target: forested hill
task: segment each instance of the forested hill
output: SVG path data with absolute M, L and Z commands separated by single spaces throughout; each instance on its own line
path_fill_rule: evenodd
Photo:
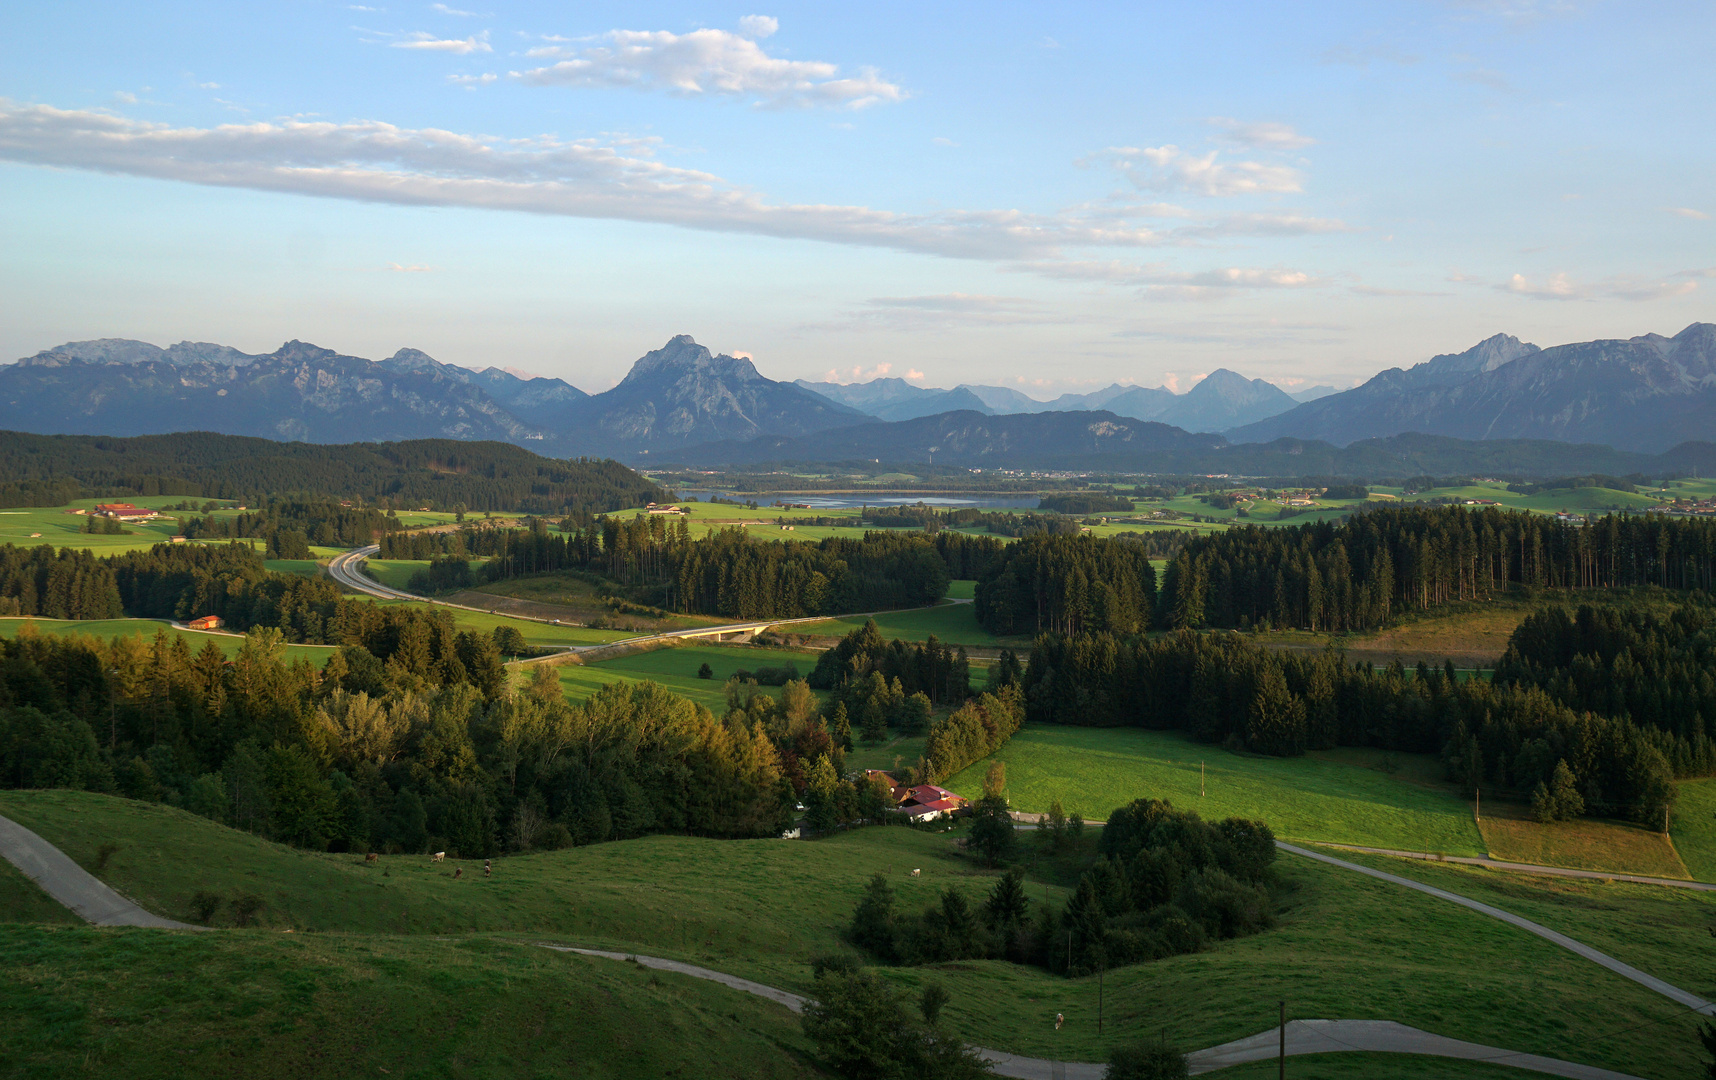
M 619 463 L 603 459 L 551 460 L 507 443 L 434 440 L 330 445 L 293 443 L 201 432 L 121 438 L 0 432 L 0 506 L 51 506 L 86 497 L 172 495 L 263 502 L 265 496 L 305 496 L 390 501 L 398 505 L 546 513 L 603 512 L 665 499 L 668 492 Z

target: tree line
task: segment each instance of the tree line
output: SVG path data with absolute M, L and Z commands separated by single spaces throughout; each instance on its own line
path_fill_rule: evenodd
M 0 432 L 0 506 L 54 506 L 85 497 L 180 495 L 260 504 L 267 496 L 348 498 L 395 509 L 422 507 L 563 514 L 575 511 L 604 512 L 668 499 L 671 494 L 616 461 L 592 459 L 551 460 L 506 443 L 435 440 L 319 445 L 196 432 L 128 438 Z
M 1716 732 L 1703 710 L 1711 692 L 1708 676 L 1696 666 L 1709 656 L 1709 601 L 1698 596 L 1695 609 L 1658 622 L 1637 614 L 1617 620 L 1637 636 L 1604 662 L 1600 653 L 1565 656 L 1564 613 L 1539 615 L 1521 627 L 1493 678 L 1460 679 L 1450 665 L 1442 669 L 1347 665 L 1337 653 L 1289 654 L 1261 648 L 1234 634 L 1171 633 L 1153 640 L 1093 632 L 1074 637 L 1049 634 L 1038 637 L 1024 675 L 1027 716 L 1033 722 L 1178 730 L 1206 742 L 1282 756 L 1341 746 L 1365 746 L 1403 752 L 1440 754 L 1449 777 L 1466 788 L 1529 799 L 1540 785 L 1553 790 L 1559 768 L 1567 768 L 1587 813 L 1619 817 L 1659 827 L 1674 796 L 1672 777 L 1716 775 Z M 1579 617 L 1596 626 L 1606 621 L 1592 613 Z
M 1125 540 L 1047 536 L 1024 538 L 1007 548 L 996 570 L 976 584 L 975 614 L 979 623 L 995 634 L 1032 634 L 1045 630 L 1075 635 L 1089 629 L 1125 634 L 1142 632 L 1150 627 L 1157 601 L 1156 574 L 1145 546 Z
M 311 559 L 310 546 L 362 547 L 372 543 L 375 537 L 403 529 L 396 517 L 374 507 L 356 507 L 333 500 L 279 499 L 270 500 L 262 509 L 223 517 L 212 515 L 180 519 L 181 532 L 189 539 L 262 538 L 271 559 Z
M 791 816 L 793 790 L 774 742 L 741 713 L 729 723 L 651 683 L 610 685 L 579 706 L 568 705 L 549 667 L 519 691 L 508 687 L 493 640 L 467 631 L 453 635 L 453 656 L 439 657 L 407 627 L 400 633 L 355 633 L 323 662 L 286 658 L 283 635 L 266 629 L 246 637 L 229 662 L 212 639 L 195 654 L 180 636 L 95 638 L 24 633 L 0 644 L 0 784 L 21 787 L 67 786 L 163 802 L 281 841 L 314 849 L 448 852 L 470 858 L 667 831 L 717 836 L 773 836 Z
M 104 619 L 121 617 L 122 610 L 112 566 L 87 550 L 54 549 L 50 544 L 20 548 L 9 543 L 0 546 L 0 615 L 38 616 L 56 619 Z
M 1289 528 L 1243 527 L 1197 538 L 1171 561 L 1164 576 L 1158 606 L 1158 625 L 1168 627 L 1219 627 L 1286 626 L 1335 631 L 1374 629 L 1398 612 L 1452 601 L 1482 598 L 1518 585 L 1545 589 L 1618 588 L 1652 585 L 1681 590 L 1716 588 L 1716 522 L 1653 515 L 1607 515 L 1576 523 L 1496 508 L 1407 506 L 1375 508 L 1338 523 L 1320 522 Z

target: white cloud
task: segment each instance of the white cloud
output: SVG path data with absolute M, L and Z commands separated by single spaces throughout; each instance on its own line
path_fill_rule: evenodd
M 665 31 L 615 30 L 601 36 L 599 45 L 532 49 L 531 56 L 558 58 L 555 64 L 512 74 L 524 82 L 537 86 L 626 87 L 688 95 L 721 95 L 748 98 L 769 107 L 834 107 L 857 109 L 876 104 L 902 101 L 909 95 L 898 85 L 884 80 L 873 68 L 863 68 L 856 76 L 840 77 L 837 65 L 825 62 L 788 60 L 769 56 L 753 38 L 760 23 L 751 23 L 744 34 L 706 28 L 681 35 Z
M 932 139 L 933 144 L 941 146 L 957 148 L 960 144 L 948 138 L 939 136 Z
M 1516 273 L 1506 282 L 1496 286 L 1499 290 L 1516 295 L 1543 300 L 1582 301 L 1609 299 L 1633 301 L 1648 301 L 1682 296 L 1697 289 L 1697 281 L 1690 280 L 1677 282 L 1659 281 L 1624 275 L 1616 275 L 1596 282 L 1579 283 L 1562 271 L 1541 282 L 1536 282 Z M 1694 276 L 1695 272 L 1681 272 L 1680 277 Z
M 778 31 L 779 23 L 776 18 L 768 16 L 749 15 L 741 18 L 739 24 L 740 33 L 747 37 L 755 39 L 763 39 L 771 36 Z
M 471 89 L 497 81 L 499 77 L 493 73 L 484 73 L 480 75 L 467 75 L 455 74 L 446 76 L 448 81 Z
M 1169 191 L 1175 190 L 1216 197 L 1302 191 L 1301 175 L 1296 168 L 1253 161 L 1217 162 L 1219 150 L 1200 156 L 1191 154 L 1172 144 L 1160 147 L 1115 147 L 1105 151 L 1111 164 L 1142 189 Z
M 396 262 L 391 262 L 384 268 L 389 272 L 424 273 L 437 271 L 437 267 L 426 265 L 403 265 Z
M 488 13 L 480 13 L 456 9 L 441 3 L 431 3 L 431 9 L 441 14 L 454 17 L 485 18 L 493 17 Z
M 952 210 L 931 215 L 912 215 L 860 206 L 779 203 L 715 175 L 668 165 L 640 150 L 626 153 L 621 140 L 497 139 L 434 129 L 408 129 L 377 121 L 332 122 L 288 120 L 196 128 L 144 122 L 99 112 L 0 102 L 0 160 L 183 181 L 191 183 L 406 205 L 455 206 L 674 225 L 688 228 L 885 248 L 924 254 L 1025 263 L 1060 258 L 1067 247 L 1159 247 L 1173 238 L 1135 221 L 1071 210 L 1053 215 L 1012 210 Z
M 464 39 L 439 39 L 426 32 L 416 32 L 401 40 L 391 42 L 391 47 L 417 50 L 444 52 L 460 55 L 467 55 L 477 52 L 493 52 L 487 40 L 487 31 Z
M 1291 150 L 1301 149 L 1315 144 L 1316 140 L 1297 132 L 1291 125 L 1273 122 L 1257 122 L 1247 123 L 1225 117 L 1210 117 L 1208 123 L 1224 132 L 1225 139 L 1236 144 L 1256 149 Z
M 1665 208 L 1666 212 L 1689 219 L 1696 220 L 1708 220 L 1710 216 L 1708 213 L 1689 208 L 1681 207 L 1676 207 L 1672 208 Z
M 199 88 L 210 90 L 215 90 L 220 89 L 220 84 L 213 82 L 205 82 L 197 84 Z
M 908 380 L 913 381 L 921 381 L 926 379 L 926 375 L 923 371 L 915 369 L 908 369 L 903 377 Z
M 113 95 L 114 100 L 122 104 L 135 105 L 138 101 L 138 97 L 133 93 L 125 91 L 115 91 Z

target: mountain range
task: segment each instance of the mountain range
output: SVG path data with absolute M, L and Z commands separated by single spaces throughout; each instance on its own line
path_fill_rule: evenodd
M 962 384 L 950 390 L 918 387 L 897 378 L 880 378 L 864 383 L 844 384 L 798 380 L 798 386 L 884 421 L 901 421 L 953 411 L 973 411 L 986 415 L 1103 410 L 1122 417 L 1164 423 L 1190 431 L 1214 432 L 1258 421 L 1294 408 L 1297 400 L 1262 379 L 1250 379 L 1226 369 L 1217 369 L 1182 395 L 1170 390 L 1114 384 L 1095 392 L 1062 395 L 1044 403 L 1007 387 Z
M 1716 438 L 1716 324 L 1694 323 L 1671 338 L 1651 333 L 1629 339 L 1573 343 L 1545 349 L 1506 335 L 1493 336 L 1463 353 L 1438 356 L 1408 369 L 1387 369 L 1358 387 L 1228 431 L 1234 441 L 1265 442 L 1285 436 L 1326 441 L 1337 445 L 1409 431 L 1475 440 L 1526 438 L 1602 444 L 1643 453 L 1658 453 L 1686 441 Z
M 1590 444 L 1631 454 L 1638 462 L 1716 433 L 1716 325 L 1698 323 L 1670 338 L 1653 335 L 1543 348 L 1499 334 L 1461 353 L 1441 355 L 1407 369 L 1390 369 L 1343 393 L 1318 386 L 1293 397 L 1270 383 L 1219 369 L 1183 393 L 1119 384 L 1042 403 L 1004 386 L 964 384 L 945 391 L 890 378 L 850 385 L 769 380 L 748 358 L 716 354 L 683 334 L 641 357 L 618 386 L 593 396 L 559 379 L 523 376 L 500 367 L 465 369 L 408 347 L 376 362 L 293 340 L 270 353 L 252 354 L 220 344 L 184 342 L 165 348 L 127 338 L 72 342 L 0 367 L 0 429 L 50 434 L 141 435 L 197 430 L 320 443 L 440 438 L 507 441 L 551 456 L 600 455 L 636 461 L 731 463 L 781 459 L 919 461 L 931 458 L 1024 467 L 1103 461 L 1149 471 L 1168 459 L 1233 472 L 1208 455 L 1262 462 L 1277 454 L 1302 459 L 1304 474 L 1321 451 L 1391 440 L 1408 433 L 1509 446 L 1532 460 L 1549 459 L 1524 445 Z M 1234 444 L 1264 444 L 1267 449 L 1236 455 Z M 1366 460 L 1362 454 L 1328 458 L 1330 464 Z

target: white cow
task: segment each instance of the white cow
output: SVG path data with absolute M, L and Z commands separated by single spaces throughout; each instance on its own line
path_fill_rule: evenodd
M 444 860 L 446 853 L 444 850 L 433 854 L 432 858 L 432 862 L 439 862 Z
M 910 874 L 910 876 L 915 878 L 921 875 L 921 869 L 913 869 Z

